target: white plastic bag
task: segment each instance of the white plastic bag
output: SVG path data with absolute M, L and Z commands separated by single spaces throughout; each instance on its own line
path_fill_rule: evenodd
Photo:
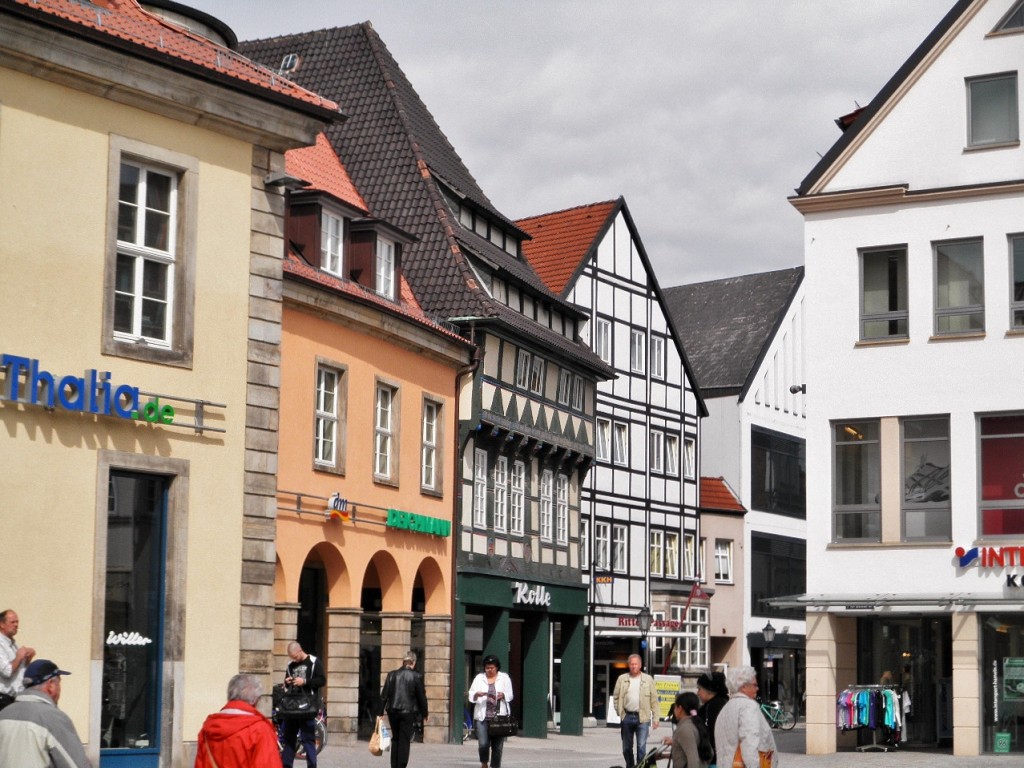
M 389 719 L 385 716 L 380 719 L 380 739 L 379 746 L 383 751 L 387 751 L 391 748 L 392 740 Z

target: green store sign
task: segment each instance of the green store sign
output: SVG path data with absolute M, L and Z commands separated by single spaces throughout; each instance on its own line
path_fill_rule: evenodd
M 431 535 L 449 537 L 451 533 L 451 521 L 393 509 L 388 509 L 386 527 Z

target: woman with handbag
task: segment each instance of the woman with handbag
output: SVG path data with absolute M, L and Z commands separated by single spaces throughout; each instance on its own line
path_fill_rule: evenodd
M 509 675 L 500 671 L 500 662 L 495 655 L 486 655 L 483 660 L 483 671 L 476 676 L 468 692 L 468 700 L 475 705 L 473 717 L 476 730 L 481 768 L 501 768 L 501 760 L 505 736 L 491 734 L 491 725 L 499 726 L 501 720 L 511 716 L 510 703 L 513 698 L 512 686 Z

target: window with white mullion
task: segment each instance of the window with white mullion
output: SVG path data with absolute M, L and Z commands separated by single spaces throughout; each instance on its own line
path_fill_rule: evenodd
M 732 540 L 715 539 L 715 578 L 716 582 L 727 583 L 731 583 L 733 579 L 732 574 Z
M 663 380 L 665 377 L 665 339 L 660 336 L 652 335 L 650 341 L 650 370 L 652 378 Z
M 664 439 L 664 470 L 666 475 L 673 476 L 678 476 L 679 472 L 679 460 L 678 437 L 674 435 L 665 434 Z
M 342 276 L 343 269 L 344 219 L 326 210 L 321 210 L 321 269 L 337 276 Z
M 684 533 L 684 577 L 690 579 L 696 578 L 697 541 L 695 535 L 691 533 Z
M 636 373 L 644 373 L 646 370 L 646 334 L 643 330 L 631 330 L 630 367 L 631 372 Z
M 334 466 L 336 462 L 336 455 L 338 416 L 338 371 L 320 366 L 317 370 L 314 448 L 314 461 L 318 464 Z
M 549 469 L 542 472 L 540 488 L 540 536 L 541 540 L 550 542 L 552 538 L 553 516 L 553 474 Z
M 544 395 L 544 359 L 538 356 L 533 356 L 531 367 L 529 390 L 535 394 Z
M 679 534 L 676 532 L 665 532 L 664 576 L 667 578 L 674 578 L 678 577 L 679 569 Z
M 495 462 L 494 471 L 494 528 L 498 533 L 507 531 L 508 507 L 508 458 L 500 455 Z
M 663 575 L 664 564 L 663 557 L 664 553 L 663 546 L 664 532 L 659 530 L 651 530 L 649 542 L 649 574 L 659 576 Z
M 594 352 L 605 362 L 612 365 L 612 325 L 611 321 L 603 318 L 597 318 L 595 322 L 594 341 Z
M 528 389 L 530 381 L 531 361 L 531 355 L 527 350 L 519 349 L 517 355 L 516 378 L 516 387 L 523 389 Z
M 487 528 L 487 451 L 478 448 L 474 452 L 474 478 L 473 501 L 473 526 L 480 528 Z
M 626 572 L 628 567 L 627 548 L 627 526 L 623 525 L 614 525 L 612 533 L 613 535 L 612 550 L 612 569 L 617 572 Z
M 177 177 L 141 164 L 122 162 L 120 173 L 114 303 L 114 332 L 119 338 L 143 339 L 161 346 L 170 346 L 176 243 Z
M 611 457 L 611 422 L 606 419 L 599 418 L 596 420 L 595 447 L 595 456 L 598 461 L 608 461 Z
M 581 412 L 584 410 L 584 382 L 582 377 L 577 375 L 573 378 L 572 401 L 572 408 Z
M 606 522 L 596 522 L 594 528 L 594 565 L 597 570 L 606 571 L 611 568 L 611 525 Z
M 438 446 L 439 416 L 440 407 L 436 402 L 425 401 L 423 405 L 421 445 L 421 485 L 427 489 L 437 489 L 439 485 L 438 469 L 437 464 L 439 445 Z
M 583 518 L 580 522 L 580 534 L 579 547 L 581 568 L 586 572 L 590 570 L 591 563 L 590 562 L 590 521 Z
M 525 463 L 521 461 L 514 461 L 511 478 L 510 532 L 521 536 L 524 532 L 525 518 L 526 474 Z
M 624 465 L 628 464 L 628 425 L 624 423 L 614 423 L 613 428 L 613 450 L 612 459 L 615 464 Z
M 572 373 L 566 369 L 561 369 L 559 376 L 559 383 L 557 395 L 557 401 L 560 405 L 567 406 L 569 405 L 572 392 Z
M 568 544 L 568 531 L 569 519 L 568 508 L 569 482 L 567 476 L 559 474 L 556 479 L 556 541 L 560 544 Z
M 652 472 L 661 473 L 664 471 L 664 433 L 660 431 L 652 430 L 650 434 L 650 442 L 649 467 Z
M 393 428 L 393 422 L 394 389 L 385 385 L 378 385 L 376 394 L 375 415 L 375 438 L 374 471 L 377 476 L 390 479 L 392 472 L 394 433 Z
M 377 293 L 389 299 L 395 299 L 395 253 L 396 247 L 395 242 L 378 236 L 376 245 L 375 288 Z

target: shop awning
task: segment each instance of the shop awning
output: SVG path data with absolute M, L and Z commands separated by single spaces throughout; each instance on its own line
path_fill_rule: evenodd
M 814 594 L 800 594 L 764 599 L 764 603 L 776 608 L 802 608 L 807 610 L 867 613 L 888 608 L 932 608 L 951 612 L 981 606 L 997 606 L 1008 609 L 1024 609 L 1022 602 L 1023 595 L 1002 595 L 990 593 L 861 593 L 839 594 L 818 593 Z

